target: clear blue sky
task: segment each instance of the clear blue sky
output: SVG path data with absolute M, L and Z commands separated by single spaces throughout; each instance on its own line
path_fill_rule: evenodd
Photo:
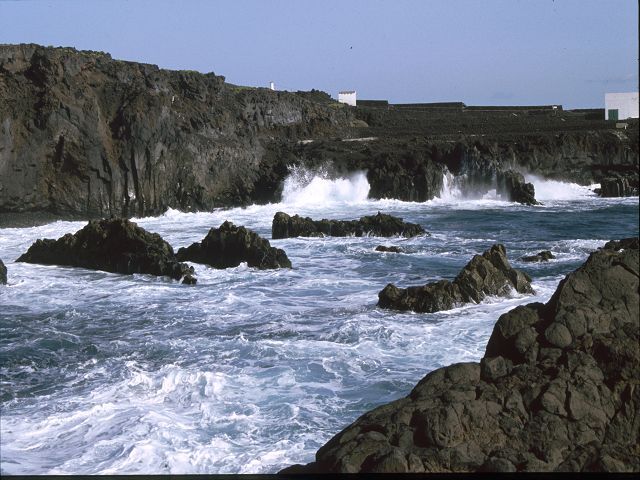
M 152 63 L 164 68 L 197 70 L 225 75 L 228 81 L 242 85 L 267 86 L 272 79 L 278 88 L 292 90 L 322 89 L 336 96 L 339 90 L 357 89 L 359 98 L 388 99 L 393 102 L 463 101 L 468 104 L 563 104 L 566 108 L 603 107 L 604 93 L 638 90 L 638 0 L 252 0 L 184 1 L 144 0 L 0 0 L 0 43 L 33 43 L 106 51 L 115 58 Z

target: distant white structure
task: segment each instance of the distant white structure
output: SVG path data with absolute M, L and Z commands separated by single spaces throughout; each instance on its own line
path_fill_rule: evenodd
M 639 118 L 639 92 L 626 92 L 624 93 L 605 93 L 605 120 L 624 120 L 630 118 Z
M 270 90 L 276 91 L 275 84 L 272 80 L 269 84 L 269 86 Z
M 351 106 L 356 106 L 356 91 L 340 91 L 338 95 L 338 102 L 347 104 Z

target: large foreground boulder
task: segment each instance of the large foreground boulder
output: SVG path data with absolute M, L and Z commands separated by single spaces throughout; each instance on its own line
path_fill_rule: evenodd
M 331 236 L 341 237 L 352 236 L 360 237 L 368 235 L 386 237 L 396 236 L 411 237 L 427 233 L 420 225 L 403 221 L 403 219 L 379 212 L 375 215 L 362 217 L 358 220 L 330 220 L 324 219 L 316 221 L 308 217 L 301 217 L 297 215 L 291 216 L 283 212 L 277 212 L 274 217 L 272 225 L 272 239 L 299 237 L 308 237 Z
M 40 239 L 33 243 L 26 253 L 20 256 L 17 261 L 21 262 L 81 267 L 91 269 L 124 274 L 142 273 L 170 277 L 177 280 L 185 276 L 186 283 L 195 283 L 193 276 L 193 268 L 183 263 L 179 263 L 170 245 L 159 234 L 149 232 L 126 219 L 105 219 L 97 221 L 91 221 L 83 228 L 74 234 L 67 234 L 57 240 L 49 239 Z
M 433 371 L 420 381 L 409 395 L 365 414 L 319 449 L 313 464 L 288 468 L 288 472 L 364 472 L 597 471 L 636 472 L 640 470 L 640 439 L 639 258 L 636 239 L 620 244 L 612 244 L 590 255 L 585 264 L 562 280 L 549 302 L 519 306 L 498 318 L 481 363 L 460 363 Z
M 201 242 L 197 242 L 185 248 L 180 248 L 177 253 L 179 261 L 192 261 L 198 263 L 204 263 L 219 269 L 236 267 L 242 262 L 247 262 L 247 266 L 262 269 L 291 268 L 291 263 L 284 250 L 272 247 L 268 240 L 262 238 L 256 233 L 241 226 L 237 227 L 233 223 L 226 221 L 218 228 L 212 228 Z
M 505 196 L 509 201 L 516 202 L 528 205 L 538 205 L 539 203 L 535 198 L 535 189 L 532 183 L 525 182 L 524 176 L 520 173 L 513 170 L 507 170 L 497 172 L 497 183 L 496 190 L 499 195 Z
M 1 259 L 0 260 L 0 284 L 6 284 L 7 282 L 7 269 Z
M 479 302 L 488 295 L 507 295 L 512 288 L 521 293 L 533 293 L 529 276 L 525 273 L 512 268 L 507 259 L 505 247 L 500 244 L 496 244 L 482 254 L 474 256 L 453 281 L 443 280 L 421 286 L 415 286 L 404 289 L 399 288 L 392 284 L 388 284 L 378 295 L 379 299 L 378 306 L 384 308 L 422 312 L 433 312 L 450 309 L 461 304 L 471 302 Z

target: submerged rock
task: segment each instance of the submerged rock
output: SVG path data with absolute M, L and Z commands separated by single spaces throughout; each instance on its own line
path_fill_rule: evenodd
M 7 282 L 7 269 L 1 259 L 0 260 L 0 284 L 6 284 Z
M 435 370 L 422 379 L 408 396 L 370 411 L 346 428 L 317 451 L 315 463 L 284 470 L 291 473 L 379 472 L 578 471 L 604 471 L 631 472 L 640 470 L 640 453 L 638 449 L 640 400 L 638 370 L 640 366 L 639 331 L 639 257 L 637 247 L 620 250 L 617 243 L 591 254 L 584 264 L 562 280 L 549 302 L 519 306 L 498 318 L 481 363 L 460 363 Z
M 405 251 L 401 248 L 396 246 L 388 246 L 380 245 L 375 248 L 375 251 L 380 252 L 401 253 Z
M 453 281 L 442 280 L 422 286 L 415 286 L 404 289 L 399 288 L 392 284 L 388 284 L 378 295 L 379 299 L 378 306 L 385 308 L 423 312 L 433 312 L 450 309 L 463 303 L 472 302 L 479 302 L 488 295 L 506 295 L 512 288 L 521 293 L 533 293 L 529 276 L 525 273 L 511 267 L 506 256 L 506 251 L 503 245 L 497 243 L 481 255 L 474 256 Z
M 16 261 L 21 262 L 81 267 L 89 269 L 125 274 L 142 273 L 170 277 L 177 280 L 186 275 L 195 273 L 193 268 L 177 260 L 171 246 L 158 234 L 149 232 L 126 219 L 107 219 L 96 221 L 91 221 L 83 228 L 74 234 L 67 234 L 57 240 L 49 239 L 39 239 Z
M 316 221 L 308 217 L 301 217 L 297 215 L 291 216 L 283 212 L 277 212 L 274 217 L 272 225 L 272 239 L 300 237 L 334 236 L 338 237 L 353 236 L 360 237 L 368 235 L 385 237 L 398 236 L 410 237 L 427 233 L 420 225 L 403 221 L 403 219 L 379 212 L 375 215 L 362 217 L 358 220 L 330 220 L 324 219 Z
M 218 228 L 212 228 L 201 242 L 197 242 L 188 247 L 178 249 L 177 256 L 180 261 L 190 261 L 207 264 L 215 268 L 223 269 L 237 266 L 243 262 L 247 262 L 248 266 L 260 269 L 291 268 L 291 263 L 283 249 L 272 247 L 268 240 L 262 238 L 256 233 L 241 226 L 237 227 L 233 223 L 226 221 Z
M 535 198 L 535 189 L 532 183 L 526 183 L 523 175 L 520 173 L 513 170 L 508 170 L 497 173 L 497 185 L 496 190 L 499 195 L 506 195 L 510 202 L 511 201 L 529 205 L 538 205 L 539 203 Z
M 545 262 L 551 259 L 555 259 L 556 258 L 550 251 L 546 250 L 545 251 L 541 251 L 535 255 L 529 256 L 525 256 L 521 257 L 521 260 L 525 262 Z

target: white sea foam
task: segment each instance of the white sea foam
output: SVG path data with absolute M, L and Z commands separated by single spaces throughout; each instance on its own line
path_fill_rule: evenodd
M 571 200 L 580 200 L 593 198 L 597 196 L 594 191 L 595 188 L 599 188 L 600 184 L 595 184 L 584 186 L 573 183 L 547 179 L 531 174 L 525 174 L 525 180 L 533 184 L 535 189 L 535 198 L 540 201 Z
M 243 265 L 222 271 L 194 263 L 199 283 L 193 287 L 148 275 L 127 275 L 12 262 L 38 237 L 57 238 L 82 227 L 86 222 L 57 222 L 35 228 L 0 229 L 0 256 L 9 268 L 9 287 L 0 287 L 3 394 L 14 392 L 3 399 L 1 421 L 2 474 L 273 473 L 289 464 L 312 462 L 315 451 L 341 428 L 373 406 L 404 396 L 427 372 L 446 364 L 480 359 L 498 316 L 519 304 L 548 300 L 561 278 L 613 235 L 637 233 L 637 202 L 586 197 L 554 203 L 544 209 L 521 207 L 494 199 L 464 200 L 452 191 L 449 199 L 422 203 L 366 200 L 365 174 L 338 180 L 316 172 L 290 185 L 288 203 L 190 213 L 171 211 L 162 216 L 137 219 L 139 225 L 161 235 L 175 248 L 203 239 L 208 229 L 229 220 L 269 237 L 272 215 L 279 210 L 322 218 L 356 218 L 381 210 L 424 225 L 433 235 L 413 238 L 325 238 L 283 239 L 272 242 L 286 251 L 295 268 L 261 272 Z M 514 294 L 434 314 L 396 312 L 376 308 L 377 292 L 390 282 L 402 287 L 423 284 L 438 278 L 452 279 L 464 264 L 497 240 L 505 243 L 510 260 L 533 276 L 535 296 Z M 548 263 L 524 264 L 517 258 L 549 248 L 558 258 Z M 393 256 L 373 252 L 378 243 L 402 246 L 407 253 Z M 621 218 L 599 208 L 620 208 Z
M 342 202 L 347 203 L 361 203 L 367 200 L 370 187 L 364 171 L 356 172 L 347 177 L 331 178 L 326 171 L 312 171 L 302 168 L 294 168 L 284 182 L 282 197 L 282 203 L 287 205 L 304 206 L 327 206 L 327 204 Z

